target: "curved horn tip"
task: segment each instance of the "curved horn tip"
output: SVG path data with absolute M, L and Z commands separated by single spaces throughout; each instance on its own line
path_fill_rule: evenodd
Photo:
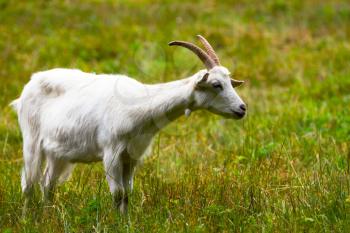
M 198 39 L 207 41 L 207 39 L 203 36 L 199 34 L 197 36 Z M 209 43 L 209 42 L 208 41 L 208 43 Z
M 188 42 L 180 41 L 172 41 L 168 43 L 169 46 L 176 45 L 181 45 L 182 43 L 186 43 Z
M 212 59 L 206 52 L 196 45 L 192 43 L 184 41 L 172 41 L 168 43 L 170 46 L 175 45 L 180 46 L 186 48 L 190 50 L 197 55 L 207 68 L 209 70 L 215 66 L 215 62 Z

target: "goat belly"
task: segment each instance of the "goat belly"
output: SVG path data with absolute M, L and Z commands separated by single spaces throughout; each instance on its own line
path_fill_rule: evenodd
M 96 144 L 84 141 L 84 138 L 79 138 L 73 137 L 71 138 L 60 135 L 60 137 L 56 138 L 49 137 L 42 140 L 43 153 L 47 156 L 53 157 L 56 159 L 72 162 L 76 162 L 85 163 L 101 161 L 102 157 L 100 152 L 97 148 Z
M 100 161 L 102 158 L 97 141 L 97 126 L 91 122 L 80 121 L 78 117 L 67 117 L 66 113 L 62 112 L 56 117 L 51 117 L 52 121 L 46 120 L 41 120 L 42 128 L 41 132 L 42 144 L 43 149 L 46 156 L 50 156 L 67 161 L 74 162 L 81 162 L 86 163 Z M 49 117 L 45 119 L 51 119 Z

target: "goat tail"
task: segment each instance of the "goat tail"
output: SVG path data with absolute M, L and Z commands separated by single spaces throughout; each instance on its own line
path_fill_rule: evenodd
M 11 107 L 18 113 L 20 108 L 20 98 L 14 100 L 8 105 Z

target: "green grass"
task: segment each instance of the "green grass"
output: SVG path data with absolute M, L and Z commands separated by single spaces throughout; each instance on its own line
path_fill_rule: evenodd
M 223 1 L 196 1 L 192 3 L 181 3 L 177 1 L 104 1 L 12 1 L 0 0 L 0 232 L 243 232 L 350 232 L 350 5 L 349 1 L 306 0 L 286 1 L 281 0 Z M 124 73 L 144 82 L 155 83 L 183 78 L 204 67 L 196 58 L 184 49 L 168 48 L 167 43 L 175 39 L 195 41 L 195 34 L 204 34 L 217 50 L 223 64 L 235 73 L 237 79 L 246 80 L 246 84 L 237 90 L 249 106 L 249 115 L 243 121 L 232 121 L 204 112 L 195 113 L 189 119 L 182 117 L 170 125 L 157 136 L 152 154 L 137 171 L 129 215 L 123 218 L 114 212 L 101 164 L 79 165 L 70 181 L 59 187 L 54 205 L 42 207 L 37 189 L 37 204 L 32 207 L 30 216 L 25 219 L 21 218 L 20 170 L 22 165 L 21 136 L 15 115 L 8 106 L 9 102 L 17 97 L 33 72 L 58 67 L 79 68 L 86 72 L 107 73 Z

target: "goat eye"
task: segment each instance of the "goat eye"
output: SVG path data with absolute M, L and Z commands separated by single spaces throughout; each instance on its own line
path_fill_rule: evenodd
M 224 90 L 223 89 L 223 88 L 221 84 L 219 83 L 213 83 L 212 86 L 216 89 Z

